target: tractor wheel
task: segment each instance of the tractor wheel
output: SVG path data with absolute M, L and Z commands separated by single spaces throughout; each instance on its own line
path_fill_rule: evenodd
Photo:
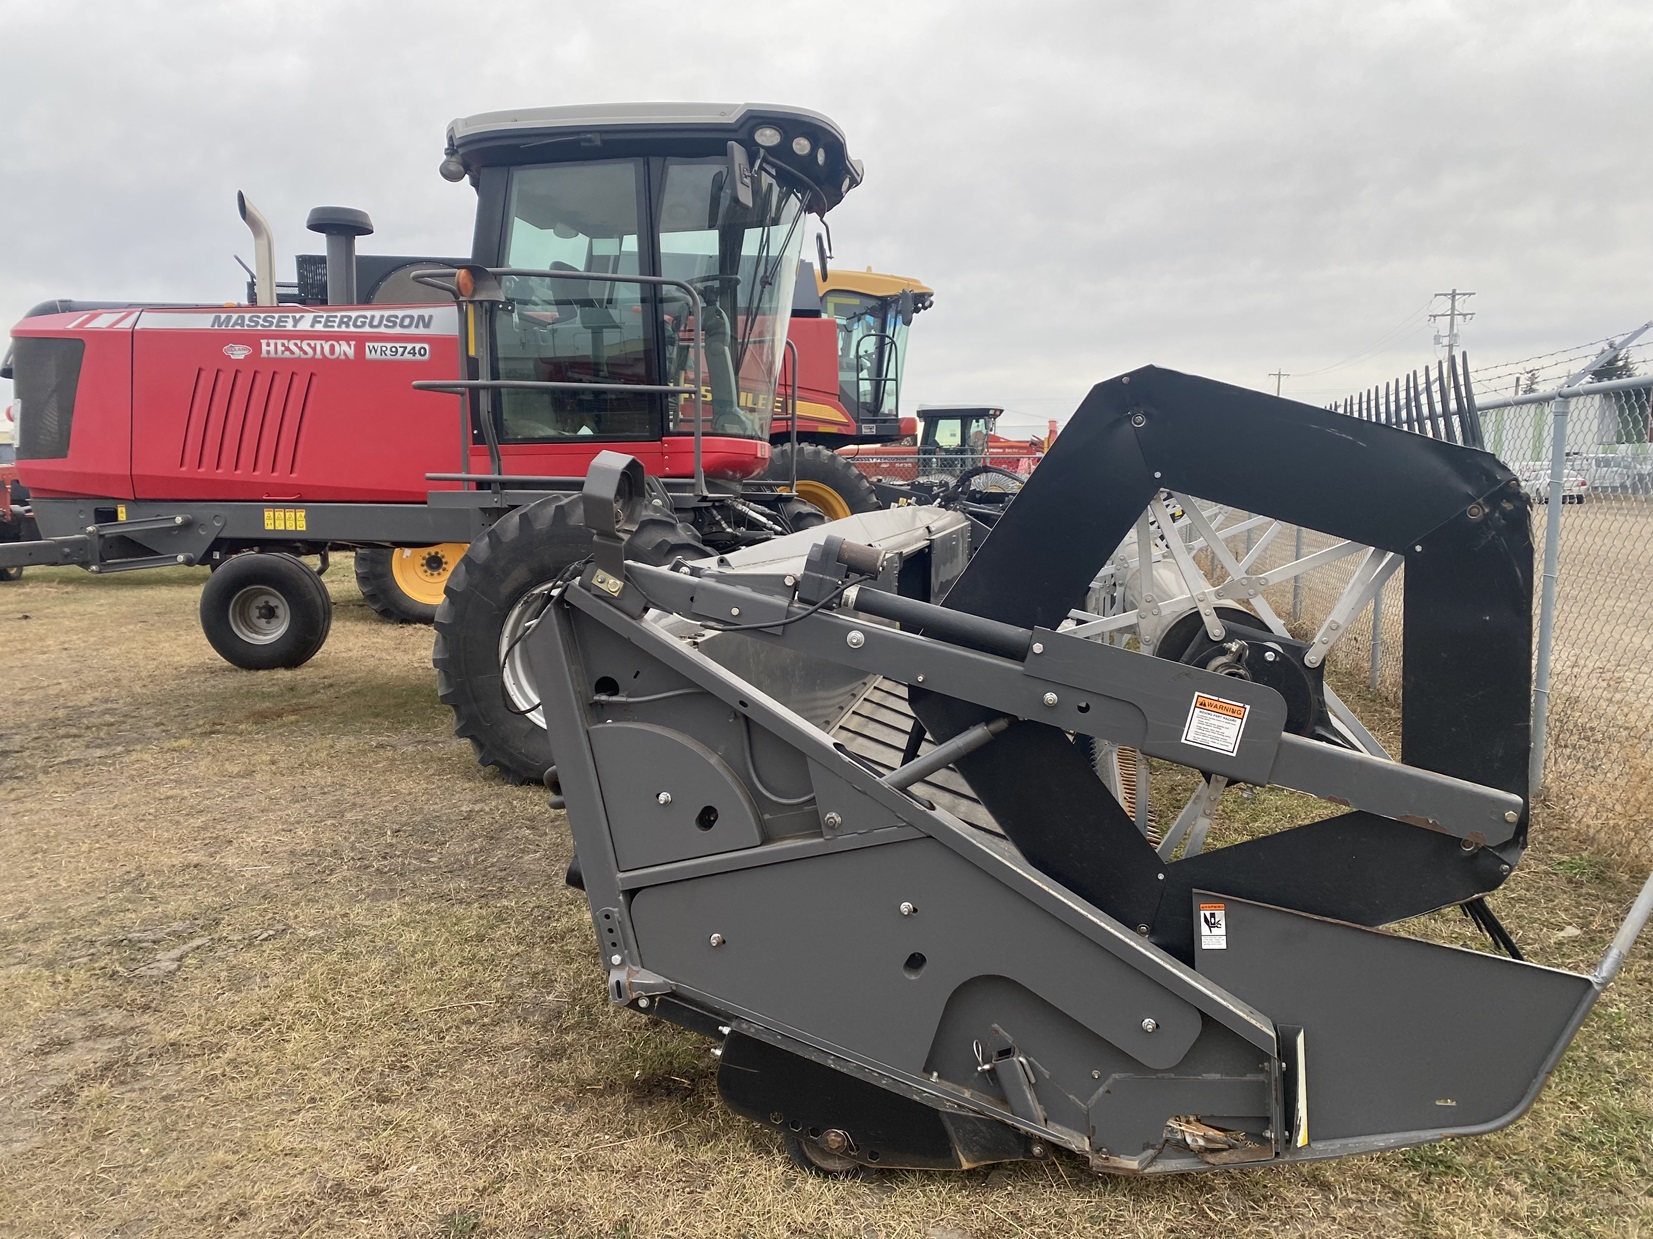
M 208 641 L 227 662 L 245 670 L 262 670 L 297 667 L 305 663 L 323 646 L 331 626 L 332 600 L 318 575 L 298 558 L 284 553 L 247 553 L 233 556 L 214 571 L 203 590 L 200 605 L 201 626 Z
M 358 587 L 368 605 L 383 618 L 396 623 L 432 623 L 443 596 L 448 577 L 467 549 L 465 543 L 449 543 L 417 548 L 364 548 L 356 552 L 355 575 Z
M 591 536 L 579 522 L 579 496 L 552 496 L 505 514 L 466 551 L 449 578 L 445 599 L 436 612 L 433 662 L 437 672 L 439 698 L 453 710 L 455 734 L 469 740 L 481 765 L 497 767 L 503 777 L 514 783 L 539 782 L 552 762 L 537 690 L 522 641 L 546 605 L 550 585 L 591 553 Z M 664 565 L 679 556 L 698 558 L 708 553 L 693 534 L 670 516 L 646 517 L 627 541 L 627 557 Z
M 0 583 L 9 582 L 14 582 L 21 579 L 23 572 L 23 566 L 13 566 L 0 568 Z
M 801 443 L 796 446 L 796 495 L 821 510 L 828 520 L 836 520 L 853 514 L 876 511 L 882 506 L 869 479 L 848 460 L 819 445 Z M 792 444 L 785 443 L 774 447 L 769 467 L 764 475 L 768 480 L 785 482 L 792 477 Z

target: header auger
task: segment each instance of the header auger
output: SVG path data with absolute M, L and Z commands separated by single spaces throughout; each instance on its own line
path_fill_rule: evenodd
M 1486 453 L 1170 371 L 1146 368 L 1098 385 L 972 558 L 963 514 L 911 507 L 851 518 L 721 557 L 653 566 L 626 557 L 626 541 L 648 506 L 640 468 L 616 452 L 597 460 L 582 501 L 595 559 L 557 591 L 524 641 L 538 686 L 586 893 L 615 1002 L 720 1040 L 719 1092 L 733 1109 L 779 1131 L 799 1164 L 834 1174 L 880 1167 L 964 1167 L 1072 1149 L 1100 1170 L 1142 1173 L 1333 1157 L 1494 1130 L 1523 1114 L 1653 909 L 1652 879 L 1595 974 L 1584 976 L 1401 936 L 1380 927 L 1453 904 L 1470 904 L 1489 933 L 1498 924 L 1479 899 L 1505 881 L 1525 847 L 1532 556 L 1528 505 L 1513 474 Z M 1321 679 L 1324 642 L 1293 639 L 1261 597 L 1257 569 L 1223 546 L 1209 504 L 1275 517 L 1369 548 L 1352 591 L 1405 563 L 1405 677 L 1400 760 L 1390 759 Z M 1155 840 L 1092 764 L 1095 748 L 1109 746 L 1197 772 L 1201 787 L 1176 829 Z M 1205 846 L 1212 803 L 1234 782 L 1307 792 L 1302 824 L 1227 846 Z M 1141 555 L 1132 612 L 1072 615 L 1125 547 Z M 1183 520 L 1228 572 L 1213 586 L 1184 551 Z

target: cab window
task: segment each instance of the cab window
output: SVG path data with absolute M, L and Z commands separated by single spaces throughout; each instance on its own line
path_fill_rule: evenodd
M 513 172 L 508 193 L 505 253 L 507 265 L 550 274 L 505 277 L 506 302 L 494 312 L 495 369 L 500 378 L 544 382 L 602 384 L 652 384 L 646 307 L 653 303 L 652 291 L 635 282 L 578 279 L 578 273 L 625 275 L 639 273 L 639 165 L 628 161 L 524 167 Z M 634 391 L 506 391 L 498 392 L 502 442 L 540 442 L 573 437 L 654 438 L 658 409 L 652 395 Z

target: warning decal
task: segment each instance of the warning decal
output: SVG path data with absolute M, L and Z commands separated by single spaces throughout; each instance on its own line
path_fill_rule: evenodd
M 1244 704 L 1197 693 L 1193 700 L 1182 737 L 1183 743 L 1232 756 L 1236 754 L 1250 706 Z
M 263 513 L 263 526 L 266 531 L 306 531 L 307 525 L 306 510 L 302 508 L 264 508 Z
M 1220 903 L 1200 903 L 1199 908 L 1199 925 L 1201 948 L 1208 950 L 1225 950 L 1227 945 L 1226 930 L 1226 914 L 1225 905 Z

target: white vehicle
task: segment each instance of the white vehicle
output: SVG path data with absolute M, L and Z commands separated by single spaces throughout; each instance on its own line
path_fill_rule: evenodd
M 1520 462 L 1511 466 L 1520 481 L 1523 490 L 1535 504 L 1548 503 L 1551 471 L 1549 462 Z M 1590 489 L 1590 482 L 1584 473 L 1569 464 L 1563 468 L 1562 491 L 1562 503 L 1583 504 Z

